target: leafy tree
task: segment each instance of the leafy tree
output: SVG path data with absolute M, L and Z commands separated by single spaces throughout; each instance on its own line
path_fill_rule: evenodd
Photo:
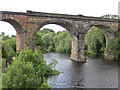
M 39 33 L 43 33 L 46 34 L 51 32 L 55 32 L 51 29 L 45 28 L 44 29 L 39 31 Z
M 69 33 L 67 31 L 67 35 L 65 39 L 65 43 L 64 46 L 65 52 L 70 53 L 71 53 L 71 46 L 72 48 L 71 43 L 71 38 Z
M 118 32 L 117 34 L 117 38 L 116 36 L 115 40 L 114 40 L 109 44 L 113 45 L 113 49 L 112 50 L 113 54 L 111 54 L 115 56 L 115 60 L 116 59 L 120 61 L 120 32 Z
M 16 53 L 16 37 L 10 37 L 10 38 L 4 41 L 4 43 L 8 43 L 13 49 Z
M 93 56 L 95 56 L 99 54 L 99 52 L 104 52 L 105 44 L 105 39 L 104 35 L 98 28 L 94 27 L 92 27 L 88 32 L 85 37 L 85 43 L 87 46 L 87 53 L 88 53 Z
M 3 36 L 2 39 L 3 41 L 8 39 L 11 38 L 7 35 L 5 36 Z
M 12 57 L 16 55 L 15 51 L 13 49 L 9 44 L 5 43 L 3 43 L 2 46 L 2 56 L 3 58 L 7 58 L 11 60 L 12 60 Z
M 15 53 L 16 52 L 16 38 L 15 37 L 9 37 L 7 36 L 8 38 L 5 39 L 4 37 L 6 36 L 3 36 L 3 38 L 2 38 L 3 40 L 2 40 L 2 44 L 1 45 L 2 46 L 2 56 L 3 58 L 7 58 L 11 60 L 13 56 L 15 56 L 17 54 Z M 3 38 L 4 38 L 4 39 Z
M 45 29 L 47 28 L 44 29 L 39 31 L 36 36 L 35 39 L 35 43 L 38 49 L 38 45 L 42 51 L 55 52 L 53 51 L 59 52 L 63 52 L 70 53 L 71 51 L 71 38 L 68 32 L 66 31 L 56 33 L 51 29 Z
M 42 41 L 43 40 L 46 42 L 47 46 L 47 51 L 54 51 L 54 44 L 53 40 L 54 42 L 54 37 L 55 33 L 53 32 L 51 32 L 46 34 L 42 37 Z
M 43 52 L 46 51 L 47 43 L 41 38 L 46 34 L 42 33 L 37 33 L 35 39 L 35 41 L 34 41 L 37 49 L 39 49 Z
M 60 32 L 55 35 L 54 39 L 55 47 L 55 51 L 58 52 L 63 52 L 70 53 L 71 51 L 71 38 L 68 32 L 66 31 L 62 32 Z
M 49 88 L 49 87 L 46 82 L 45 80 L 45 76 L 51 76 L 49 75 L 59 74 L 59 72 L 50 68 L 50 66 L 47 66 L 45 60 L 44 62 L 43 57 L 41 53 L 36 51 L 35 52 L 31 51 L 33 50 L 27 49 L 26 50 L 20 51 L 19 55 L 11 62 L 12 63 L 8 65 L 8 68 L 6 68 L 2 75 L 2 79 L 3 83 L 2 81 L 3 88 Z

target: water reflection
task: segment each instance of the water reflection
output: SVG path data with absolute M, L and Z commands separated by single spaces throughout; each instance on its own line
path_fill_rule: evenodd
M 58 74 L 60 75 L 53 76 L 48 78 L 47 83 L 53 88 L 117 88 L 118 86 L 118 66 L 117 62 L 113 61 L 107 61 L 103 59 L 97 58 L 96 59 L 90 58 L 87 57 L 87 62 L 85 63 L 80 63 L 73 61 L 70 60 L 69 55 L 65 54 L 55 53 L 48 53 L 44 54 L 44 60 L 46 60 L 48 64 L 49 63 L 50 63 L 52 59 L 56 59 L 58 62 L 58 64 L 54 68 L 64 73 Z

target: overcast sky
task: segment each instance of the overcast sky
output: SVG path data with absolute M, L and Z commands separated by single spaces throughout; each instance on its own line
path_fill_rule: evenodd
M 41 12 L 56 13 L 67 14 L 71 14 L 76 15 L 81 14 L 87 16 L 92 16 L 99 17 L 106 14 L 118 14 L 118 4 L 119 0 L 0 0 L 0 11 L 9 11 L 22 12 L 26 12 L 26 10 L 29 10 Z M 12 35 L 10 34 L 14 34 L 16 33 L 14 28 L 10 25 L 7 23 L 0 21 L 0 32 L 4 31 L 7 34 Z M 59 27 L 61 26 L 47 25 L 46 27 L 56 30 L 63 30 L 64 28 Z

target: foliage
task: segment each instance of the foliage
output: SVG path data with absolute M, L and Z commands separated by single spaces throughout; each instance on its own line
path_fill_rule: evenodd
M 3 36 L 2 41 L 3 43 L 7 43 L 8 44 L 12 47 L 15 52 L 16 52 L 16 37 L 15 36 L 9 37 L 6 39 L 3 38 L 6 36 Z
M 99 52 L 104 52 L 105 44 L 105 39 L 104 35 L 98 28 L 94 27 L 92 27 L 88 32 L 85 37 L 85 43 L 87 46 L 87 53 L 91 55 L 91 56 L 95 56 L 99 54 Z
M 117 36 L 114 41 L 113 39 L 113 42 L 109 43 L 112 45 L 113 43 L 113 49 L 112 50 L 113 54 L 115 57 L 115 59 L 120 61 L 120 32 L 117 33 Z
M 55 51 L 58 52 L 63 52 L 70 53 L 71 51 L 71 38 L 68 32 L 64 31 L 65 32 L 60 32 L 55 35 L 54 39 L 55 47 Z
M 6 43 L 2 43 L 2 56 L 3 58 L 7 58 L 11 60 L 13 56 L 17 55 L 16 54 L 12 47 L 8 44 Z
M 115 39 L 114 38 L 110 40 L 109 41 L 105 51 L 106 53 L 112 56 L 114 56 L 115 49 L 114 51 L 115 47 L 114 49 L 115 43 Z
M 2 52 L 2 58 L 6 58 L 10 60 L 12 60 L 12 57 L 16 55 L 16 37 L 14 36 L 11 37 L 7 36 L 2 36 L 1 46 Z M 6 39 L 6 37 L 7 37 L 7 38 Z
M 39 31 L 39 33 L 43 33 L 46 34 L 50 32 L 55 32 L 51 29 L 45 28 L 44 29 Z
M 5 36 L 3 36 L 2 39 L 3 41 L 8 39 L 11 38 L 7 35 Z
M 114 48 L 115 54 L 114 52 L 115 56 L 115 60 L 116 59 L 120 61 L 120 36 L 118 37 L 117 37 L 115 41 Z
M 68 32 L 67 31 L 56 33 L 51 29 L 42 29 L 44 30 L 40 30 L 37 34 L 35 38 L 35 43 L 37 48 L 39 48 L 40 46 L 41 51 L 54 52 L 63 52 L 70 53 L 71 51 L 71 38 Z
M 27 49 L 23 51 L 20 51 L 19 55 L 14 59 L 14 62 L 13 60 L 9 66 L 8 64 L 8 69 L 7 67 L 2 75 L 4 77 L 2 78 L 3 82 L 2 83 L 4 88 L 48 88 L 50 87 L 46 84 L 45 77 L 45 76 L 54 75 L 52 74 L 57 74 L 60 72 L 56 73 L 52 73 L 54 72 L 54 70 L 50 68 L 50 67 L 46 65 L 46 63 L 43 59 L 42 54 L 36 51 L 35 52 L 31 51 L 33 50 Z
M 2 57 L 1 48 L 0 50 L 0 76 L 1 78 L 2 68 Z M 2 87 L 2 81 L 0 77 L 0 90 Z
M 115 19 L 119 19 L 119 16 L 117 15 L 108 14 L 106 15 L 101 16 L 102 18 L 106 18 Z
M 106 51 L 106 53 L 110 55 L 115 57 L 115 59 L 120 61 L 120 32 L 116 33 L 118 34 L 117 37 L 110 40 L 109 39 L 108 45 L 105 51 Z
M 39 49 L 43 52 L 47 50 L 46 49 L 47 43 L 43 40 L 42 39 L 43 35 L 44 37 L 44 33 L 37 33 L 35 39 L 35 41 L 34 41 L 37 49 Z
M 46 46 L 47 51 L 54 51 L 54 42 L 53 41 L 55 33 L 53 32 L 51 32 L 46 34 L 42 37 L 42 41 L 43 39 L 47 44 L 47 48 Z

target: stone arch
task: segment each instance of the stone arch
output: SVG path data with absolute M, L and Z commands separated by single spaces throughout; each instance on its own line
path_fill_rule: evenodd
M 71 37 L 74 36 L 71 34 L 75 33 L 73 34 L 77 34 L 77 30 L 75 26 L 74 27 L 73 23 L 63 20 L 59 19 L 50 19 L 52 20 L 47 20 L 43 22 L 40 23 L 37 29 L 34 33 L 35 36 L 37 32 L 45 25 L 50 24 L 54 24 L 59 25 L 63 27 L 70 33 Z
M 71 56 L 70 56 L 72 60 L 76 60 L 77 62 L 78 58 L 78 38 L 76 37 L 77 33 L 77 30 L 75 26 L 73 26 L 75 25 L 71 23 L 63 20 L 57 19 L 54 20 L 54 19 L 50 20 L 47 20 L 39 24 L 38 28 L 37 29 L 33 34 L 33 38 L 36 38 L 35 37 L 36 35 L 39 30 L 45 25 L 50 24 L 54 24 L 59 25 L 65 28 L 69 33 L 72 39 L 72 45 Z M 34 40 L 34 39 L 33 39 L 33 40 Z
M 105 37 L 106 42 L 106 46 L 104 52 L 104 58 L 107 59 L 114 59 L 113 56 L 111 56 L 107 54 L 107 57 L 106 54 L 106 48 L 108 48 L 108 43 L 109 45 L 110 40 L 115 38 L 114 33 L 109 25 L 97 24 L 93 24 L 95 25 L 91 25 L 85 34 L 89 31 L 88 30 L 94 26 L 100 29 L 104 35 Z
M 103 33 L 105 37 L 106 41 L 106 46 L 107 48 L 108 41 L 113 38 L 115 37 L 114 34 L 114 33 L 111 28 L 111 27 L 107 25 L 95 24 L 97 25 L 91 25 L 90 29 L 92 26 L 94 26 L 100 29 Z
M 2 21 L 6 22 L 10 24 L 15 28 L 16 32 L 16 51 L 19 52 L 17 51 L 21 50 L 25 48 L 24 45 L 24 40 L 25 42 L 24 38 L 25 40 L 25 35 L 27 31 L 26 31 L 24 26 L 22 22 L 16 18 L 14 17 L 10 17 L 6 16 L 6 18 L 3 14 L 2 19 Z

